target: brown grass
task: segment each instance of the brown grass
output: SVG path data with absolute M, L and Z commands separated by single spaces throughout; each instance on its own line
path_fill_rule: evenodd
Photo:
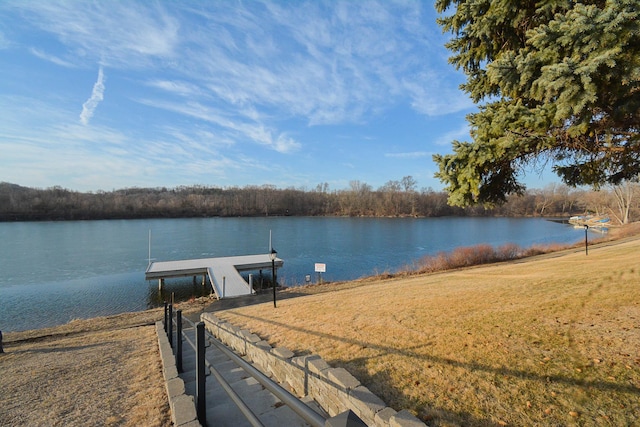
M 579 248 L 528 259 L 441 273 L 359 282 L 292 290 L 298 293 L 316 293 L 302 298 L 282 299 L 275 310 L 269 303 L 217 312 L 218 316 L 250 329 L 274 345 L 285 346 L 299 354 L 317 353 L 332 365 L 344 367 L 395 409 L 408 408 L 432 426 L 477 425 L 639 425 L 640 418 L 640 239 L 591 246 L 588 256 Z
M 82 426 L 94 425 L 115 426 L 167 426 L 171 424 L 154 324 L 162 318 L 162 309 L 84 320 L 76 320 L 58 327 L 4 334 L 4 354 L 0 354 L 0 426 Z M 185 313 L 201 311 L 205 303 L 183 304 Z

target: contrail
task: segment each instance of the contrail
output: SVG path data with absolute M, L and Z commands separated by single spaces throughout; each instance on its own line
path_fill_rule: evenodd
M 104 67 L 100 66 L 96 83 L 94 85 L 93 90 L 91 96 L 83 105 L 82 111 L 80 115 L 80 121 L 85 125 L 87 125 L 99 103 L 99 102 L 103 100 L 103 94 L 105 89 L 104 82 L 103 84 L 104 78 L 103 68 Z

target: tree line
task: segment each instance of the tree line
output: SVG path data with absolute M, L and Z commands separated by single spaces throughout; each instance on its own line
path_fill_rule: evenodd
M 526 190 L 522 195 L 511 195 L 504 204 L 489 209 L 481 206 L 458 207 L 447 204 L 447 193 L 429 188 L 417 190 L 416 182 L 410 175 L 398 180 L 393 180 L 376 189 L 360 181 L 351 181 L 347 189 L 330 190 L 327 183 L 318 184 L 314 189 L 296 188 L 277 188 L 271 185 L 237 187 L 183 186 L 172 188 L 127 188 L 110 191 L 80 192 L 56 186 L 44 189 L 31 188 L 9 183 L 0 183 L 0 221 L 74 220 L 158 218 L 264 216 L 354 216 L 385 217 L 491 216 L 510 216 L 514 217 L 535 216 L 562 217 L 589 212 L 609 216 L 622 223 L 640 214 L 640 207 L 634 197 L 639 191 L 637 184 L 597 191 L 571 188 L 561 184 L 553 184 L 541 189 Z

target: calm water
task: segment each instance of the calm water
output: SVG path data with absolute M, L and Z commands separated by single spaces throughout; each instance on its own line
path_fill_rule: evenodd
M 273 245 L 286 264 L 278 273 L 279 282 L 289 286 L 302 283 L 309 274 L 315 282 L 314 263 L 326 263 L 323 279 L 332 281 L 353 279 L 386 271 L 393 272 L 425 256 L 459 247 L 483 243 L 499 246 L 508 242 L 525 247 L 535 244 L 572 243 L 584 238 L 584 230 L 540 219 L 471 218 L 387 219 L 353 218 L 222 218 L 16 223 L 0 223 L 0 331 L 14 331 L 62 324 L 74 319 L 142 310 L 156 305 L 161 301 L 156 283 L 143 280 L 149 254 L 149 229 L 152 233 L 151 258 L 163 261 L 183 259 L 267 253 L 269 246 L 269 230 L 273 232 Z M 167 282 L 167 290 L 177 292 L 179 297 L 188 297 L 201 291 L 201 285 L 192 286 L 191 279 Z

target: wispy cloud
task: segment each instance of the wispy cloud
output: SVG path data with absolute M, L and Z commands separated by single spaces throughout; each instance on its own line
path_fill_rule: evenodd
M 84 125 L 88 125 L 90 119 L 93 117 L 95 110 L 100 102 L 104 99 L 104 90 L 105 92 L 103 67 L 100 66 L 98 74 L 97 80 L 93 87 L 92 93 L 89 99 L 83 104 L 82 111 L 80 115 L 80 120 Z
M 444 133 L 433 142 L 437 145 L 446 146 L 450 145 L 453 140 L 461 140 L 470 139 L 470 130 L 468 124 L 464 123 L 462 126 L 457 129 Z
M 313 3 L 251 3 L 213 2 L 206 8 L 176 3 L 154 4 L 144 3 L 39 3 L 35 6 L 22 5 L 34 25 L 52 33 L 67 46 L 111 68 L 134 68 L 154 64 L 157 59 L 166 67 L 175 71 L 176 80 L 152 80 L 150 84 L 171 94 L 189 97 L 212 97 L 238 110 L 238 114 L 265 114 L 266 109 L 278 117 L 294 117 L 304 119 L 311 126 L 366 122 L 386 109 L 408 101 L 419 114 L 436 116 L 462 110 L 472 104 L 455 89 L 444 94 L 438 84 L 444 78 L 436 75 L 431 64 L 441 60 L 445 52 L 441 42 L 445 38 L 432 26 L 435 13 L 431 7 L 419 2 L 395 3 L 370 0 L 361 2 L 337 1 L 329 4 Z M 192 22 L 207 23 L 193 26 Z
M 154 80 L 147 82 L 148 86 L 157 88 L 169 93 L 185 97 L 192 96 L 202 95 L 202 91 L 197 85 L 190 83 L 182 81 L 160 80 Z
M 135 67 L 146 63 L 153 58 L 172 58 L 178 43 L 179 23 L 158 4 L 127 2 L 104 3 L 100 2 L 17 2 L 12 7 L 21 10 L 21 14 L 33 27 L 49 32 L 57 39 L 83 57 L 91 61 L 100 60 L 110 66 Z
M 5 49 L 9 47 L 10 45 L 10 43 L 8 39 L 7 39 L 2 31 L 0 31 L 0 49 Z
M 230 172 L 242 169 L 247 176 L 246 165 L 251 165 L 252 170 L 261 163 L 261 159 L 252 159 L 246 156 L 231 156 L 220 149 L 233 144 L 229 139 L 220 142 L 218 136 L 210 132 L 188 128 L 163 128 L 154 137 L 135 135 L 99 125 L 86 127 L 74 120 L 76 116 L 73 111 L 66 112 L 43 100 L 27 105 L 30 100 L 11 96 L 4 98 L 0 97 L 0 111 L 4 112 L 0 129 L 0 151 L 4 153 L 0 158 L 0 180 L 38 187 L 59 184 L 76 189 L 90 190 L 119 188 L 133 186 L 176 186 L 176 176 L 179 183 L 201 183 L 203 178 L 221 180 L 229 179 Z M 213 145 L 212 140 L 220 143 Z
M 74 64 L 70 62 L 60 58 L 54 55 L 48 54 L 40 50 L 35 48 L 31 48 L 30 51 L 33 55 L 41 59 L 54 63 L 54 64 L 68 68 L 74 67 Z
M 174 112 L 205 121 L 227 132 L 233 133 L 236 141 L 248 140 L 255 143 L 266 146 L 280 153 L 288 153 L 296 151 L 301 147 L 301 144 L 285 134 L 268 127 L 262 123 L 248 121 L 241 118 L 235 118 L 229 114 L 217 108 L 205 105 L 195 102 L 184 103 L 180 102 L 171 102 L 146 99 L 136 100 L 142 104 L 159 108 Z
M 415 152 L 393 153 L 385 153 L 385 157 L 390 158 L 411 159 L 427 157 L 433 154 L 434 153 L 423 151 L 413 151 Z
M 431 71 L 426 71 L 421 73 L 412 80 L 404 79 L 403 84 L 406 90 L 410 95 L 412 107 L 417 111 L 428 116 L 437 116 L 450 114 L 471 109 L 474 105 L 470 98 L 464 93 L 456 88 L 462 81 L 461 77 L 452 72 L 445 75 L 441 72 Z
M 318 3 L 289 3 L 285 5 L 275 2 L 238 4 L 220 3 L 206 13 L 199 11 L 211 25 L 190 32 L 185 28 L 184 42 L 195 48 L 186 50 L 182 63 L 194 65 L 181 69 L 191 78 L 200 80 L 217 98 L 235 107 L 253 106 L 254 110 L 275 109 L 280 114 L 306 119 L 310 126 L 365 122 L 391 106 L 409 102 L 421 115 L 436 116 L 468 108 L 465 98 L 453 91 L 444 95 L 437 87 L 429 70 L 443 59 L 444 49 L 439 41 L 445 38 L 437 31 L 430 30 L 434 12 L 421 3 L 394 3 L 371 1 L 362 2 L 336 1 L 329 5 Z
M 301 144 L 294 140 L 294 139 L 283 133 L 274 138 L 273 144 L 274 148 L 277 152 L 283 153 L 287 153 L 297 151 L 301 146 Z

